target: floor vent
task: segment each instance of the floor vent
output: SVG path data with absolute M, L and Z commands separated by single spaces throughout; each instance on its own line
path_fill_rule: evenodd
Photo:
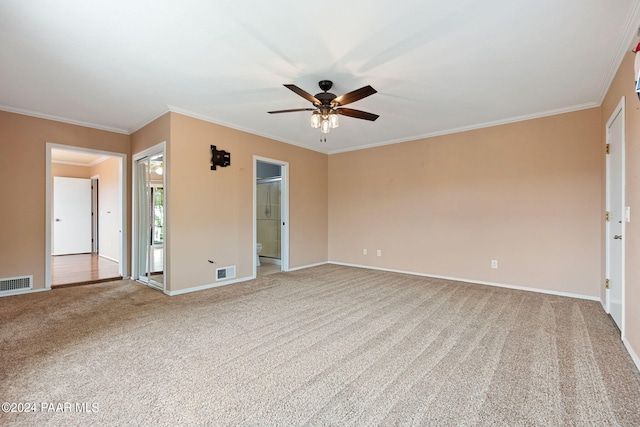
M 216 280 L 223 280 L 235 278 L 236 274 L 236 267 L 234 266 L 229 266 L 231 267 L 220 268 L 216 269 Z
M 13 293 L 16 291 L 27 290 L 31 290 L 33 286 L 33 276 L 22 276 L 24 277 L 19 277 L 0 279 L 0 295 L 4 293 Z

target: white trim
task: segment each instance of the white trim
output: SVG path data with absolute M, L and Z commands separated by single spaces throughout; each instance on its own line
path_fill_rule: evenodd
M 258 161 L 281 166 L 281 220 L 284 224 L 281 228 L 281 271 L 285 272 L 289 270 L 290 243 L 289 239 L 290 231 L 289 202 L 289 162 L 253 155 L 253 184 L 252 219 L 253 237 L 252 244 L 253 276 L 257 278 L 257 268 L 256 263 L 258 255 L 255 248 L 257 240 L 257 167 Z
M 601 84 L 599 100 L 599 104 L 602 104 L 620 66 L 631 44 L 635 47 L 633 42 L 638 35 L 638 23 L 640 20 L 640 3 L 634 0 L 632 10 L 627 15 L 627 19 L 624 24 L 623 29 L 614 49 L 613 48 L 609 66 L 601 80 Z
M 52 190 L 53 186 L 52 169 L 52 161 L 51 163 L 52 154 L 50 144 L 52 143 L 46 143 L 45 156 L 45 209 L 45 278 L 44 289 L 49 290 L 51 289 L 52 250 L 52 212 Z
M 291 268 L 287 271 L 293 272 L 291 271 L 296 271 L 305 269 L 319 266 L 329 264 L 330 262 L 326 261 L 328 262 L 323 262 L 312 264 L 302 266 Z
M 161 117 L 170 112 L 171 112 L 169 108 L 166 105 L 165 107 L 161 109 L 161 111 L 151 116 L 151 118 L 143 120 L 137 125 L 133 127 L 128 130 L 128 134 L 131 135 Z
M 120 213 L 119 217 L 120 239 L 120 256 L 123 260 L 119 261 L 119 273 L 122 277 L 126 277 L 128 256 L 127 233 L 127 174 L 128 156 L 127 154 L 94 149 L 76 146 L 72 146 L 49 142 L 45 143 L 45 155 L 46 159 L 45 172 L 45 257 L 45 284 L 44 289 L 50 289 L 52 277 L 51 272 L 51 237 L 52 229 L 51 225 L 52 219 L 52 149 L 60 149 L 95 154 L 99 154 L 119 159 L 119 187 Z
M 165 290 L 164 293 L 169 296 L 174 296 L 194 292 L 205 290 L 218 287 L 224 286 L 247 281 L 255 279 L 257 277 L 246 277 L 225 281 L 218 282 L 199 286 L 182 289 L 174 291 L 169 290 Z
M 637 368 L 640 370 L 640 358 L 631 345 L 631 343 L 625 338 L 623 338 L 622 341 Z
M 115 262 L 119 262 L 120 261 L 111 257 L 105 256 L 107 255 L 98 254 L 99 257 Z
M 91 208 L 92 212 L 91 225 L 92 225 L 91 234 L 92 241 L 91 242 L 91 252 L 99 255 L 100 251 L 100 244 L 99 231 L 101 222 L 99 218 L 99 213 L 98 209 L 100 205 L 99 200 L 99 185 L 100 179 L 99 174 L 90 177 L 91 183 Z
M 133 162 L 135 162 L 146 157 L 157 154 L 161 151 L 164 151 L 166 145 L 166 141 L 162 141 L 157 144 L 133 155 Z M 164 177 L 164 172 L 163 175 Z
M 470 279 L 421 273 L 415 272 L 391 269 L 352 264 L 329 261 L 329 264 L 339 265 L 353 267 L 397 273 L 440 279 L 474 284 L 491 286 L 517 290 L 560 296 L 601 302 L 599 297 L 590 296 L 578 294 L 527 287 L 522 286 L 475 280 Z
M 168 110 L 172 112 L 222 126 L 269 139 L 280 142 L 310 150 L 322 153 L 327 154 L 327 150 L 316 147 L 299 143 L 295 141 L 283 139 L 279 137 L 272 135 L 256 131 L 257 130 L 243 127 L 236 124 L 216 120 L 209 116 L 183 109 L 179 107 L 168 105 Z
M 13 296 L 17 295 L 28 294 L 46 291 L 50 291 L 52 289 L 50 288 L 39 288 L 37 289 L 30 289 L 22 290 L 8 291 L 1 294 L 0 293 L 0 298 L 3 297 Z
M 271 258 L 271 257 L 259 256 L 261 263 L 266 264 L 278 265 L 282 265 L 282 261 L 281 259 Z
M 414 141 L 422 139 L 479 129 L 551 116 L 589 109 L 599 107 L 601 103 L 590 102 L 567 107 L 493 121 L 458 127 L 430 133 L 410 136 L 404 138 L 363 145 L 336 150 L 328 150 L 304 144 L 294 141 L 283 139 L 279 137 L 243 127 L 230 123 L 220 121 L 206 115 L 188 110 L 172 105 L 167 105 L 167 109 L 153 117 L 152 119 L 145 121 L 140 125 L 131 129 L 130 134 L 145 126 L 168 112 L 172 112 L 207 122 L 227 127 L 233 129 L 284 143 L 328 155 L 360 150 L 382 146 Z
M 111 132 L 129 135 L 128 131 L 123 129 L 87 122 L 75 120 L 59 116 L 42 113 L 34 111 L 21 109 L 5 105 L 0 105 L 0 110 L 12 113 L 24 115 L 32 117 L 75 125 L 85 127 Z
M 356 151 L 383 146 L 407 142 L 417 141 L 423 139 L 475 130 L 530 120 L 552 116 L 594 108 L 598 107 L 602 104 L 592 102 L 588 103 L 535 113 L 512 117 L 489 122 L 486 122 L 464 126 L 418 135 L 411 136 L 404 138 L 357 146 L 336 150 L 327 151 L 329 155 L 352 151 Z
M 131 212 L 132 231 L 131 248 L 132 258 L 131 279 L 139 282 L 162 292 L 167 293 L 167 288 L 170 288 L 170 281 L 168 272 L 167 257 L 167 250 L 170 238 L 168 231 L 169 218 L 169 190 L 167 186 L 169 171 L 169 161 L 168 150 L 166 150 L 166 140 L 159 143 L 140 152 L 136 153 L 132 156 L 132 205 Z M 137 162 L 142 159 L 161 153 L 163 156 L 163 167 L 162 182 L 164 194 L 164 226 L 165 230 L 164 234 L 163 265 L 164 279 L 161 287 L 159 287 L 146 283 L 139 280 L 137 260 L 138 260 L 137 212 Z
M 65 123 L 122 134 L 131 135 L 167 113 L 172 112 L 254 135 L 328 155 L 361 150 L 429 138 L 479 129 L 551 116 L 593 108 L 600 107 L 603 101 L 599 103 L 592 102 L 554 110 L 550 110 L 532 114 L 517 116 L 510 118 L 464 126 L 430 133 L 410 136 L 403 138 L 356 146 L 335 150 L 328 150 L 267 134 L 233 124 L 216 120 L 209 116 L 170 105 L 155 115 L 128 130 L 103 126 L 95 124 L 68 119 L 15 108 L 8 106 L 0 105 L 0 110 Z M 603 85 L 607 90 L 609 85 Z

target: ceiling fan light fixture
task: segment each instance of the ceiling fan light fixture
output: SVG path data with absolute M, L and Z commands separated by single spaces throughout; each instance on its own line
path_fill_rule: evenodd
M 329 133 L 330 129 L 331 129 L 329 120 L 327 119 L 323 119 L 320 128 L 321 132 L 325 134 Z
M 336 128 L 339 126 L 339 122 L 338 115 L 336 112 L 332 112 L 329 116 L 329 121 L 331 129 L 332 128 Z
M 318 112 L 314 112 L 311 117 L 311 127 L 314 128 L 318 128 L 320 127 L 321 119 L 320 115 Z

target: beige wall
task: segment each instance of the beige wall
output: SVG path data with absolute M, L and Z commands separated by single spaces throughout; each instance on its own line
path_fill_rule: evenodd
M 139 153 L 162 142 L 169 142 L 170 136 L 170 113 L 167 113 L 158 118 L 131 135 L 131 152 L 134 156 Z
M 167 241 L 169 257 L 166 274 L 169 290 L 174 291 L 214 283 L 216 267 L 237 266 L 237 278 L 252 276 L 253 271 L 253 155 L 289 162 L 290 182 L 290 269 L 327 261 L 327 155 L 319 153 L 178 114 L 171 113 L 170 129 L 171 133 L 167 156 L 167 214 L 168 218 Z M 231 166 L 210 171 L 210 144 L 231 153 Z M 215 264 L 209 264 L 208 259 L 214 260 Z
M 45 285 L 45 241 L 46 150 L 46 142 L 129 154 L 130 136 L 0 111 L 0 180 L 3 184 L 0 188 L 0 195 L 4 209 L 0 209 L 0 278 L 28 275 L 34 275 L 34 289 L 42 289 Z
M 626 97 L 625 101 L 626 175 L 626 205 L 631 207 L 631 222 L 627 224 L 624 239 L 626 253 L 625 300 L 626 305 L 625 312 L 626 339 L 637 355 L 640 355 L 640 190 L 640 102 L 634 90 L 634 53 L 628 52 L 613 81 L 603 102 L 601 119 L 602 127 L 602 145 L 606 144 L 606 125 L 622 96 Z M 605 194 L 603 189 L 601 206 L 604 211 Z M 604 287 L 601 287 L 601 294 L 604 302 Z M 602 233 L 604 235 L 604 226 Z
M 110 158 L 91 168 L 91 177 L 98 176 L 98 204 L 99 234 L 98 238 L 99 250 L 99 254 L 116 261 L 120 261 L 120 249 L 119 245 L 120 237 L 120 218 L 119 214 L 121 207 L 119 180 L 120 159 L 116 158 Z
M 601 257 L 601 167 L 600 110 L 596 108 L 577 112 L 393 145 L 332 155 L 329 159 L 329 261 L 563 292 L 594 297 L 600 297 Z M 498 260 L 498 269 L 491 269 L 491 259 Z M 382 250 L 382 257 L 375 256 L 378 249 Z

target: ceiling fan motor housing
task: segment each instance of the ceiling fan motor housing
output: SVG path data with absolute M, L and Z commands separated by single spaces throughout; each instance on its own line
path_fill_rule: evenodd
M 320 101 L 321 105 L 317 105 L 318 107 L 323 106 L 331 106 L 332 101 L 337 97 L 335 94 L 326 91 L 330 90 L 333 84 L 331 80 L 320 80 L 319 85 L 320 89 L 324 91 L 324 92 L 316 94 L 315 98 Z
M 328 80 L 322 80 L 319 82 L 319 86 L 322 91 L 326 92 L 331 89 L 333 84 L 332 81 Z
M 322 106 L 329 106 L 336 97 L 336 95 L 331 93 L 325 92 L 321 93 L 319 93 L 314 96 L 320 101 Z

